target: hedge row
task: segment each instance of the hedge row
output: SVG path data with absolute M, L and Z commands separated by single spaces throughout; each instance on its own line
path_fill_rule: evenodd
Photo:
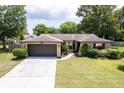
M 122 52 L 116 49 L 108 49 L 106 50 L 100 50 L 99 55 L 101 57 L 105 57 L 111 59 L 117 59 L 124 58 L 124 52 Z
M 94 49 L 90 49 L 88 45 L 85 44 L 80 47 L 80 51 L 82 55 L 82 56 L 86 56 L 91 58 L 95 58 L 102 57 L 112 59 L 117 59 L 124 58 L 124 52 L 120 51 L 116 49 L 112 49 L 100 50 Z

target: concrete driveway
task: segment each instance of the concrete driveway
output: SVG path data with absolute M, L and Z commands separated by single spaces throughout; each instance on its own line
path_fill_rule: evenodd
M 55 78 L 56 67 L 57 59 L 52 57 L 32 57 L 25 59 L 23 62 L 18 65 L 8 73 L 4 76 L 1 78 L 0 79 L 0 87 L 4 87 L 15 88 L 15 87 L 22 88 L 34 87 L 35 88 L 54 88 Z

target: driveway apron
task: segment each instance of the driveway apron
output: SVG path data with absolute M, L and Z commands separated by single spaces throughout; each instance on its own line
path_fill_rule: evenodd
M 12 88 L 10 87 L 14 88 L 16 87 L 19 88 L 26 88 L 30 87 L 37 88 L 54 88 L 55 78 L 56 67 L 57 59 L 53 57 L 31 57 L 26 59 L 21 63 L 19 64 L 13 69 L 1 78 L 0 79 L 0 87 L 7 87 Z

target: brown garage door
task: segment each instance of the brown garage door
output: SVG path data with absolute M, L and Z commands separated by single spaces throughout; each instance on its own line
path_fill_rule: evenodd
M 55 44 L 29 44 L 28 47 L 28 56 L 48 56 L 53 57 L 57 56 L 57 45 Z

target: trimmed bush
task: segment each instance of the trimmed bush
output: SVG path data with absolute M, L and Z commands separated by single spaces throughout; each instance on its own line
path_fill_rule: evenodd
M 107 57 L 108 53 L 108 51 L 106 50 L 100 50 L 99 53 L 99 57 L 100 57 L 104 58 Z
M 82 55 L 83 56 L 87 56 L 87 51 L 88 53 L 90 46 L 89 48 L 88 44 L 83 44 L 80 46 L 80 50 L 79 50 Z
M 91 49 L 87 52 L 87 56 L 91 58 L 97 58 L 99 55 L 99 53 L 97 49 Z
M 12 52 L 15 57 L 16 55 L 16 58 L 25 58 L 27 54 L 27 49 L 25 48 L 15 48 Z
M 107 49 L 108 53 L 107 57 L 111 59 L 118 59 L 119 57 L 120 52 L 116 49 L 108 49 L 108 51 Z

